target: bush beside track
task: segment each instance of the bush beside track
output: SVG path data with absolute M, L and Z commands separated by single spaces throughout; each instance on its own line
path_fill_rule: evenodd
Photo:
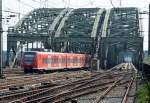
M 149 87 L 150 83 L 146 84 L 148 83 L 143 83 L 145 84 L 142 84 L 139 88 L 138 92 L 137 103 L 150 103 L 148 102 L 149 100 Z
M 139 103 L 149 103 L 150 101 L 150 55 L 147 59 L 146 63 L 143 63 L 143 67 L 142 72 L 143 76 L 143 80 L 141 81 L 142 83 L 139 87 L 137 101 Z
M 146 78 L 150 79 L 150 64 L 148 64 L 144 63 L 143 66 L 143 71 L 145 77 L 146 75 Z

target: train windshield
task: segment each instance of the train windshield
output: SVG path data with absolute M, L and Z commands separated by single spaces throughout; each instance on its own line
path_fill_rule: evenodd
M 24 63 L 28 64 L 32 64 L 34 62 L 35 52 L 25 52 L 24 55 Z

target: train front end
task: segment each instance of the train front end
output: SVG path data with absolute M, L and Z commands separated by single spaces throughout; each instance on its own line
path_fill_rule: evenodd
M 37 67 L 36 66 L 36 52 L 24 52 L 22 59 L 22 66 L 24 70 L 25 73 L 33 72 L 33 68 Z

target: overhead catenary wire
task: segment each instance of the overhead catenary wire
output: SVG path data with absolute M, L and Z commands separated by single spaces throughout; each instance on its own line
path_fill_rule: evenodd
M 89 3 L 92 7 L 94 3 L 94 2 L 90 0 L 89 0 Z
M 67 8 L 71 7 L 70 6 L 70 0 L 68 0 L 68 4 Z
M 4 12 L 16 14 L 19 14 L 20 12 L 20 15 L 26 15 L 26 13 L 22 12 L 19 10 L 15 10 L 9 7 L 7 7 L 1 11 Z
M 52 0 L 51 3 L 52 5 L 51 5 L 48 3 L 49 0 L 46 0 L 44 1 L 45 2 L 45 7 L 47 8 L 47 7 L 51 7 L 51 8 L 53 7 L 54 8 L 54 5 L 57 5 L 57 3 L 55 3 Z M 43 6 L 41 4 L 42 4 L 42 1 L 40 0 L 40 1 L 37 1 L 37 0 L 32 0 L 33 2 L 40 4 L 40 9 Z M 47 2 L 47 3 L 46 2 Z
M 32 0 L 33 2 L 40 3 L 40 2 L 36 0 Z
M 112 0 L 109 0 L 111 5 L 112 5 L 113 8 L 115 8 L 115 7 Z
M 20 3 L 21 4 L 24 6 L 29 7 L 33 9 L 35 9 L 35 7 L 31 6 L 31 5 L 24 2 L 20 0 L 17 0 L 17 1 L 19 4 L 19 9 L 18 7 L 19 11 L 19 12 L 14 11 L 16 10 L 4 10 L 1 12 L 5 12 L 17 14 L 20 21 L 21 16 L 20 18 L 20 15 L 27 15 L 22 13 L 21 13 L 20 9 L 21 9 Z
M 64 3 L 64 7 L 65 9 L 66 1 L 65 0 L 62 0 L 63 5 Z
M 120 8 L 122 5 L 122 0 L 120 0 Z
M 20 0 L 17 0 L 17 1 L 25 6 L 35 9 L 35 7 L 31 6 L 31 5 L 24 2 Z

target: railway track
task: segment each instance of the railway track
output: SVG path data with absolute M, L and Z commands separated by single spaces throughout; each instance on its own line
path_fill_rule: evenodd
M 95 97 L 92 102 L 88 102 L 91 103 L 99 103 L 107 98 L 107 96 L 112 95 L 111 92 L 120 87 L 125 88 L 124 90 L 125 91 L 121 93 L 123 94 L 122 101 L 119 103 L 128 103 L 128 96 L 133 84 L 134 84 L 135 78 L 135 73 L 136 73 L 135 69 L 132 64 L 121 64 L 116 66 L 110 70 L 103 73 L 96 73 L 92 75 L 85 77 L 80 78 L 69 81 L 62 81 L 61 83 L 57 83 L 57 85 L 53 85 L 53 86 L 48 83 L 42 87 L 43 86 L 41 86 L 23 91 L 22 91 L 15 93 L 6 94 L 2 96 L 0 96 L 0 103 L 45 103 L 60 103 L 70 101 L 76 99 L 79 101 L 78 98 L 82 98 L 82 97 L 95 94 L 100 92 L 101 95 Z M 111 103 L 113 102 L 109 102 L 107 103 Z
M 100 100 L 105 97 L 105 95 L 109 93 L 114 88 L 119 85 L 125 85 L 132 79 L 130 78 L 134 78 L 134 75 L 135 71 L 133 70 L 127 69 L 129 64 L 120 64 L 111 70 L 104 73 L 98 73 L 87 78 L 83 78 L 81 79 L 68 82 L 65 82 L 56 86 L 50 87 L 52 86 L 48 86 L 44 88 L 38 88 L 28 91 L 21 92 L 9 95 L 3 96 L 0 97 L 0 100 L 7 103 L 23 103 L 21 102 L 28 103 L 45 103 L 49 102 L 53 103 L 57 103 L 69 101 L 75 98 L 90 94 L 96 93 L 99 91 L 105 92 L 103 93 L 106 94 L 98 98 L 102 98 Z M 126 98 L 125 100 L 127 100 L 127 95 Z M 97 102 L 96 102 L 94 103 L 99 103 Z M 129 89 L 128 90 L 129 92 Z
M 57 73 L 47 74 L 40 75 L 36 74 L 27 75 L 12 77 L 10 77 L 3 80 L 0 80 L 1 84 L 0 82 L 0 90 L 5 89 L 16 86 L 21 87 L 19 86 L 29 85 L 41 83 L 46 82 L 52 82 L 57 80 L 57 81 L 69 78 L 79 78 L 84 76 L 86 77 L 87 75 L 87 77 L 91 75 L 91 73 L 89 72 L 80 72 L 82 73 L 76 72 L 63 72 L 59 73 L 55 72 Z
M 24 75 L 24 73 L 22 69 L 20 68 L 11 69 L 9 68 L 5 68 L 4 70 L 3 68 L 3 73 L 5 77 L 11 77 L 16 76 L 20 76 Z
M 98 91 L 98 93 L 88 95 L 77 98 L 76 101 L 78 101 L 80 103 L 135 103 L 136 91 L 136 78 L 135 76 L 136 72 L 135 67 L 131 64 L 125 64 L 124 67 L 122 67 L 123 70 L 127 70 L 128 72 L 132 72 L 132 74 L 125 76 L 124 79 L 120 80 L 117 84 L 117 81 L 112 84 L 106 89 L 103 91 Z

